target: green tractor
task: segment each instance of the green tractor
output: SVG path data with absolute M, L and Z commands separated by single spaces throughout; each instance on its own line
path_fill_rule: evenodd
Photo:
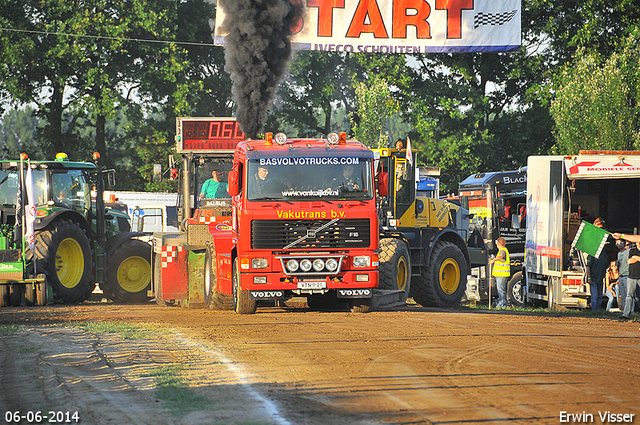
M 42 305 L 48 302 L 78 303 L 88 299 L 98 282 L 105 296 L 116 302 L 145 302 L 151 278 L 151 247 L 144 234 L 130 232 L 129 216 L 121 211 L 105 208 L 103 196 L 105 175 L 110 185 L 115 184 L 115 171 L 98 168 L 94 163 L 69 161 L 66 154 L 58 154 L 55 161 L 0 161 L 0 307 L 21 305 L 23 301 L 28 305 Z M 33 233 L 29 232 L 29 222 L 33 222 Z M 92 189 L 95 196 L 92 200 Z

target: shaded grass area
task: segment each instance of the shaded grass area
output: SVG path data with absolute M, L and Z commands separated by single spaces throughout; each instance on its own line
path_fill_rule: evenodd
M 130 324 L 122 322 L 110 321 L 102 321 L 100 322 L 80 322 L 70 324 L 67 326 L 79 328 L 91 333 L 117 333 L 124 339 L 158 339 L 169 331 L 163 331 L 155 327 Z
M 138 376 L 153 378 L 155 386 L 155 397 L 165 402 L 172 415 L 179 416 L 196 411 L 207 410 L 209 403 L 207 399 L 199 395 L 193 390 L 189 388 L 189 381 L 186 376 L 188 369 L 185 365 L 175 364 L 152 369 Z M 112 321 L 76 323 L 69 325 L 91 333 L 103 333 L 118 334 L 125 340 L 145 339 L 157 339 L 165 337 L 169 331 L 164 331 L 152 326 L 138 325 Z
M 0 336 L 5 335 L 7 335 L 18 332 L 20 328 L 19 327 L 18 325 L 3 325 L 1 326 L 0 327 Z
M 188 380 L 184 376 L 187 369 L 184 365 L 172 365 L 154 369 L 140 376 L 153 378 L 156 386 L 155 396 L 166 403 L 171 413 L 175 416 L 180 416 L 193 411 L 199 411 L 207 408 L 209 403 L 208 399 L 197 394 L 189 388 Z

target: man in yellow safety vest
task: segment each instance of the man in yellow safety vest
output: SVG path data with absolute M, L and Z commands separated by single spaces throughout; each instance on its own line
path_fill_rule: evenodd
M 491 275 L 495 277 L 498 294 L 498 302 L 495 308 L 505 308 L 507 305 L 507 283 L 510 276 L 510 260 L 509 253 L 506 247 L 506 242 L 504 238 L 500 237 L 496 242 L 499 251 L 495 258 L 491 259 L 490 262 L 493 266 Z

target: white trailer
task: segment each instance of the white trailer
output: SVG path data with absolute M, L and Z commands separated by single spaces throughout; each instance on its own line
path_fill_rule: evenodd
M 117 209 L 120 204 L 122 206 L 121 210 L 127 212 L 131 219 L 131 226 L 133 231 L 156 232 L 177 232 L 179 227 L 177 211 L 179 204 L 178 194 L 174 193 L 141 192 L 129 191 L 105 191 L 105 203 L 110 206 Z
M 590 289 L 584 278 L 584 254 L 571 249 L 571 245 L 581 221 L 593 222 L 596 217 L 601 217 L 607 222 L 606 231 L 632 234 L 637 233 L 640 207 L 640 151 L 582 151 L 577 156 L 533 156 L 528 158 L 526 256 L 527 298 L 530 302 L 554 309 L 560 307 L 571 307 L 586 308 L 590 299 Z M 616 259 L 617 250 L 614 245 L 609 251 L 610 259 Z

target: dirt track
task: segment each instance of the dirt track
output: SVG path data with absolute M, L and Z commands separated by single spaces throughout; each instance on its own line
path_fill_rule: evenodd
M 316 312 L 305 309 L 259 309 L 256 315 L 242 316 L 234 313 L 138 305 L 89 304 L 71 307 L 7 308 L 0 311 L 0 375 L 0 424 L 6 411 L 78 411 L 82 424 L 124 423 L 139 424 L 380 424 L 561 423 L 561 413 L 594 415 L 592 423 L 602 423 L 598 413 L 633 414 L 633 423 L 640 423 L 640 331 L 638 322 L 619 323 L 608 319 L 539 316 L 505 311 L 481 311 L 464 309 L 444 311 L 414 307 L 359 315 L 345 312 Z M 159 339 L 123 339 L 117 334 L 95 333 L 62 324 L 87 321 L 121 321 L 163 329 Z M 177 411 L 154 377 L 155 370 L 179 366 L 181 387 L 193 403 Z

